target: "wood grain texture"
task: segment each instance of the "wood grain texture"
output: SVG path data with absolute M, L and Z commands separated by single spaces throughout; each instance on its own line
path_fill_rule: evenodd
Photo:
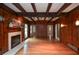
M 62 27 L 61 30 L 60 34 L 61 38 L 61 40 L 64 44 L 68 45 L 66 44 L 72 44 L 76 47 L 79 48 L 79 42 L 78 44 L 79 40 L 78 38 L 79 34 L 78 36 L 79 30 L 78 32 L 79 28 L 75 25 L 76 20 L 78 20 L 79 18 L 79 9 L 78 8 L 65 15 L 62 15 L 57 23 L 63 24 L 67 26 Z M 79 51 L 78 49 L 77 53 Z
M 28 51 L 24 52 L 24 48 L 22 48 L 19 52 L 18 51 L 16 55 L 24 55 L 25 53 L 29 55 L 73 55 L 77 53 L 75 52 L 74 51 L 63 44 L 58 42 L 53 41 L 51 42 L 45 39 L 41 39 L 33 38 L 29 38 L 29 40 L 27 44 L 28 46 L 27 45 L 26 50 Z
M 15 18 L 18 19 L 18 16 L 17 17 L 15 13 L 12 13 L 13 11 L 10 10 L 10 12 L 7 7 L 3 6 L 2 7 L 0 6 L 0 15 L 4 17 L 3 21 L 0 21 L 0 27 L 1 29 L 0 29 L 0 49 L 1 49 L 1 51 L 0 54 L 2 54 L 8 51 L 8 32 L 17 32 L 17 31 L 23 31 L 23 29 L 20 28 L 9 28 L 8 26 L 10 25 L 8 24 L 9 20 L 11 20 L 12 18 Z M 22 39 L 22 42 L 24 40 L 24 37 L 23 37 L 24 35 L 23 34 L 24 32 L 22 32 L 22 37 L 23 39 Z M 20 20 L 23 20 L 22 18 Z M 0 4 L 1 5 L 1 4 Z

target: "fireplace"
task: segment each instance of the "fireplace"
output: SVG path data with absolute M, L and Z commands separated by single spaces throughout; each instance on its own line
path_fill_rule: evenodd
M 15 47 L 19 44 L 20 44 L 20 35 L 15 35 L 17 36 L 12 36 L 11 39 L 11 49 Z
M 8 46 L 9 50 L 13 49 L 14 48 L 22 42 L 22 39 L 21 32 L 11 32 L 9 33 L 8 34 Z

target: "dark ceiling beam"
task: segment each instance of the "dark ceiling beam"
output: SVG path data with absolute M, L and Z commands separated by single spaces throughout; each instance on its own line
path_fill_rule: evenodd
M 44 18 L 45 21 L 47 16 L 47 14 Z
M 57 16 L 61 15 L 63 10 L 64 10 L 73 3 L 66 3 L 58 10 L 57 15 Z M 51 18 L 48 22 L 48 23 L 51 22 L 52 19 Z
M 52 13 L 50 12 L 50 13 L 48 13 L 48 14 L 46 12 L 37 12 L 37 13 L 34 13 L 34 12 L 17 12 L 17 14 L 18 16 L 27 16 L 27 17 L 55 17 L 58 14 L 53 12 Z M 47 15 L 46 14 L 47 14 Z
M 50 9 L 52 5 L 52 3 L 49 3 L 47 8 L 46 13 L 47 13 L 44 19 L 45 20 Z
M 40 20 L 39 17 L 37 17 L 38 21 Z
M 69 13 L 76 10 L 79 10 L 79 6 L 75 7 L 77 8 L 72 9 Z
M 16 12 L 10 8 L 5 5 L 6 4 L 0 3 L 0 8 L 2 8 L 8 12 L 12 12 L 11 13 L 16 15 Z M 1 12 L 1 11 L 0 10 L 0 12 Z
M 37 12 L 36 7 L 34 3 L 31 3 L 33 9 L 35 13 Z M 38 18 L 38 20 L 39 20 L 39 19 Z M 34 20 L 34 22 L 35 22 L 35 21 Z
M 45 20 L 40 20 L 40 23 L 37 19 L 36 23 L 34 23 L 30 21 L 29 24 L 35 24 L 33 25 L 37 24 L 41 24 L 46 25 L 44 24 L 49 25 L 47 24 L 51 25 L 55 23 L 52 21 L 50 23 L 46 23 L 49 21 Z
M 13 3 L 17 8 L 23 12 L 26 12 L 22 6 L 18 3 Z M 32 18 L 31 20 L 34 22 L 35 22 Z M 22 16 L 24 15 L 19 15 Z
M 50 23 L 46 23 L 49 21 L 45 20 L 40 20 L 40 22 L 37 20 L 38 21 L 34 21 L 37 23 L 33 23 L 31 20 L 29 23 L 30 24 L 41 24 L 45 25 L 46 24 L 47 25 L 51 25 L 55 23 L 52 21 Z
M 35 23 L 36 23 L 33 19 L 32 17 L 28 17 Z
M 26 12 L 22 6 L 18 3 L 13 3 L 13 5 L 14 5 L 20 10 L 23 12 Z
M 34 3 L 31 3 L 33 9 L 35 13 L 37 12 L 36 7 Z M 38 16 L 37 19 L 39 20 Z
M 24 21 L 24 23 L 28 23 L 31 22 L 27 19 L 23 17 Z
M 23 12 L 26 12 L 22 6 L 18 3 L 13 3 L 17 8 Z M 34 22 L 35 22 L 31 17 L 30 19 Z M 32 4 L 33 6 L 35 5 L 33 4 Z M 21 16 L 23 16 L 22 14 Z
M 61 14 L 63 10 L 64 10 L 73 3 L 66 3 L 58 10 L 57 15 Z
M 46 12 L 50 12 L 49 11 L 52 5 L 52 3 L 49 3 L 47 8 Z
M 51 22 L 51 20 L 55 17 L 52 17 L 47 23 Z
M 36 8 L 34 3 L 31 3 L 32 7 L 35 13 L 36 12 L 37 12 Z
M 29 20 L 27 18 L 23 17 L 25 22 L 28 21 L 29 23 Z
M 32 18 L 33 17 L 27 17 L 29 18 L 33 21 L 32 22 L 36 23 L 35 22 Z M 28 19 L 24 18 L 25 19 L 28 21 L 30 21 Z

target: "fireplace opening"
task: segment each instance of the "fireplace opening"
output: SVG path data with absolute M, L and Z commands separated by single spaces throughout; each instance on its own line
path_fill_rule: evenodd
M 17 36 L 12 36 L 11 39 L 11 49 L 18 45 L 19 43 L 20 45 L 20 35 L 15 35 Z

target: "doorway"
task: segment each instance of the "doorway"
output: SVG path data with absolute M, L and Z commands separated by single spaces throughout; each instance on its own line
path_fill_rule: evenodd
M 26 39 L 28 36 L 28 26 L 29 25 L 25 24 L 24 29 L 24 38 Z
M 53 25 L 49 25 L 47 26 L 48 32 L 47 30 L 48 34 L 48 39 L 51 41 L 53 37 Z
M 60 41 L 60 24 L 55 24 L 55 39 L 56 41 Z
M 30 37 L 36 37 L 36 33 L 35 35 L 36 31 L 36 25 L 30 25 Z

